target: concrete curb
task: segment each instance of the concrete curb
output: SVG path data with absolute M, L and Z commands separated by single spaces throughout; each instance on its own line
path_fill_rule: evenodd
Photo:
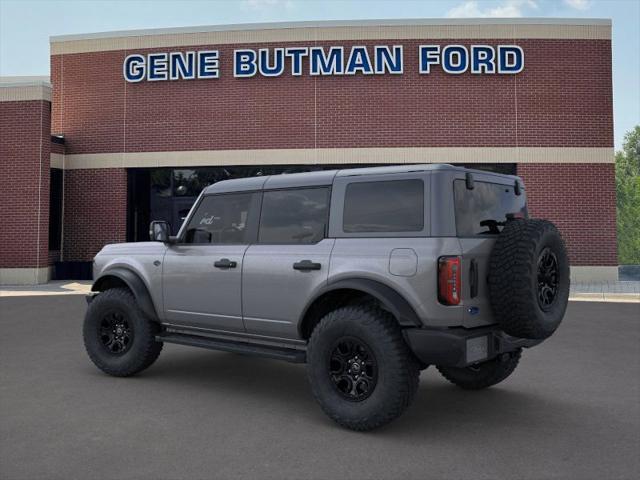
M 603 293 L 572 293 L 569 298 L 570 301 L 599 302 L 630 303 L 640 303 L 640 294 L 630 293 Z

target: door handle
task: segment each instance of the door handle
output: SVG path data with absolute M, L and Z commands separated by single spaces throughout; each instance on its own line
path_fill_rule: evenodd
M 321 269 L 321 265 L 320 263 L 316 263 L 309 260 L 302 260 L 302 261 L 294 263 L 293 265 L 293 269 L 302 271 L 315 270 L 319 270 Z
M 232 261 L 226 258 L 224 258 L 214 262 L 214 267 L 222 269 L 236 268 L 238 262 Z

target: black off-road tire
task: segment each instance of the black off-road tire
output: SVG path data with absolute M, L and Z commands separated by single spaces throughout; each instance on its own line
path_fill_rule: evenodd
M 155 336 L 160 330 L 159 325 L 147 318 L 137 304 L 134 295 L 126 288 L 113 288 L 98 294 L 88 306 L 83 326 L 83 337 L 86 350 L 93 363 L 102 371 L 113 376 L 124 377 L 133 375 L 149 367 L 158 357 L 164 344 L 155 340 Z M 129 341 L 112 341 L 113 330 L 108 329 L 114 321 L 127 327 L 122 329 L 129 333 Z
M 419 382 L 419 364 L 405 343 L 399 327 L 391 314 L 374 305 L 359 304 L 347 306 L 334 310 L 323 317 L 312 333 L 307 350 L 308 375 L 314 397 L 328 416 L 343 427 L 358 431 L 367 431 L 381 426 L 400 416 L 411 403 L 417 391 Z M 373 358 L 376 368 L 376 382 L 365 399 L 348 399 L 334 380 L 330 370 L 335 368 L 335 355 L 343 341 L 352 341 L 364 345 L 370 354 L 367 358 Z
M 508 334 L 517 337 L 531 339 L 543 339 L 549 337 L 558 327 L 566 311 L 570 287 L 568 255 L 562 238 L 556 227 L 550 221 L 535 219 L 515 219 L 507 222 L 498 238 L 490 255 L 488 283 L 490 300 L 493 312 L 502 329 Z M 549 284 L 556 284 L 555 289 L 549 289 Z M 553 269 L 546 266 L 553 263 Z
M 438 366 L 437 369 L 448 381 L 464 389 L 471 390 L 477 390 L 487 388 L 503 381 L 514 371 L 518 364 L 521 356 L 521 349 L 512 352 L 503 354 L 494 359 L 477 365 L 465 368 L 446 367 Z

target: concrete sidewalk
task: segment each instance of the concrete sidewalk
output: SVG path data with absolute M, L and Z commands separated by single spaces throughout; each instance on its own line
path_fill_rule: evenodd
M 575 301 L 594 301 L 633 302 L 640 302 L 640 281 L 618 281 L 614 282 L 582 282 L 571 285 L 570 296 L 570 300 Z
M 23 285 L 17 286 L 4 286 L 0 287 L 0 297 L 38 296 L 63 295 L 83 295 L 90 292 L 92 281 L 84 281 L 62 280 L 60 281 L 51 281 L 45 284 L 27 286 Z
M 616 282 L 590 282 L 576 283 L 571 286 L 570 301 L 584 301 L 640 303 L 640 281 L 618 281 Z M 0 297 L 37 296 L 64 295 L 83 295 L 89 293 L 92 281 L 52 281 L 46 284 L 30 286 L 6 286 L 0 287 Z

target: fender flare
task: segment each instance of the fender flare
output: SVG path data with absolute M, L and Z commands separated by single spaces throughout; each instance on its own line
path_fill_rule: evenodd
M 405 298 L 392 288 L 378 281 L 364 278 L 353 278 L 349 279 L 340 280 L 334 283 L 330 283 L 317 292 L 315 296 L 307 304 L 304 309 L 300 318 L 299 325 L 302 325 L 304 319 L 313 303 L 322 296 L 332 291 L 344 289 L 358 290 L 368 294 L 377 299 L 396 319 L 401 327 L 414 327 L 423 325 L 421 321 L 413 308 Z
M 132 292 L 140 308 L 150 319 L 157 320 L 159 318 L 157 314 L 150 294 L 145 284 L 138 274 L 128 268 L 120 267 L 116 267 L 105 271 L 96 279 L 91 288 L 91 291 L 96 292 L 104 291 L 103 285 L 108 281 L 109 277 L 114 277 L 125 283 Z

